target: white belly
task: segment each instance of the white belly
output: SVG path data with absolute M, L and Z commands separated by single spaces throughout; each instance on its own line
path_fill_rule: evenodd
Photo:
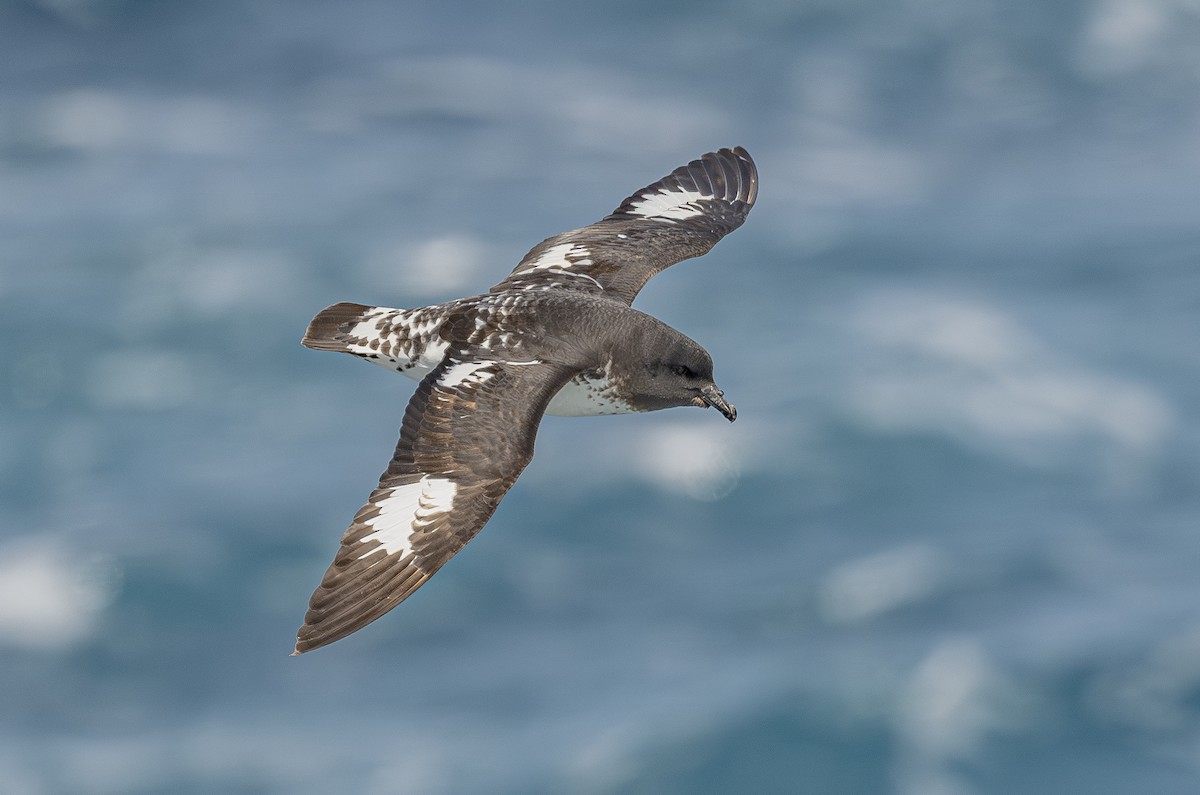
M 558 416 L 590 416 L 632 413 L 636 411 L 618 397 L 614 388 L 606 375 L 599 377 L 590 377 L 580 374 L 567 383 L 551 400 L 546 410 L 547 414 Z

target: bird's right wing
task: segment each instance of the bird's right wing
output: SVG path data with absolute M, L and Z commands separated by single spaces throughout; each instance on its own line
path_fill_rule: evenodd
M 471 351 L 451 350 L 444 361 L 421 381 L 407 408 L 395 454 L 376 488 L 343 535 L 336 556 L 313 595 L 297 640 L 295 654 L 303 653 L 343 638 L 383 615 L 413 593 L 481 529 L 532 457 L 537 428 L 549 400 L 575 373 L 565 366 L 538 361 L 505 361 L 482 349 Z

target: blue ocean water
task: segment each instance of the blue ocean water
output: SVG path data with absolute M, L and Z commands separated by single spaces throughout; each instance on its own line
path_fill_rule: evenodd
M 1200 10 L 1188 0 L 842 3 L 817 0 L 639 4 L 306 2 L 11 0 L 0 5 L 0 590 L 0 787 L 13 795 L 165 793 L 468 793 L 1192 793 L 1200 791 L 1200 69 Z M 689 410 L 622 418 L 546 418 L 534 462 L 478 538 L 406 604 L 349 639 L 297 659 L 288 656 L 309 595 L 390 454 L 412 382 L 297 344 L 311 315 L 334 300 L 413 307 L 487 289 L 541 238 L 598 219 L 632 191 L 711 148 L 739 144 L 752 151 L 762 175 L 759 202 L 746 225 L 710 253 L 656 277 L 636 304 L 705 344 L 740 420 Z

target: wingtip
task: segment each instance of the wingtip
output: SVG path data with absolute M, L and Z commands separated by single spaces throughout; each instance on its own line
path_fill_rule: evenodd
M 317 641 L 308 641 L 298 638 L 293 651 L 290 656 L 300 656 L 319 648 L 339 638 L 328 639 L 324 639 Z
M 307 624 L 298 632 L 294 648 L 290 656 L 300 656 L 329 644 L 343 637 L 346 633 L 329 636 L 314 635 L 311 625 Z
M 758 182 L 758 176 L 756 164 L 747 150 L 740 145 L 729 148 L 721 148 L 717 154 L 733 160 L 732 166 L 738 177 L 738 187 L 734 199 L 745 202 L 747 206 L 753 206 L 757 196 Z
M 714 195 L 729 202 L 740 202 L 745 204 L 747 208 L 752 207 L 756 198 L 758 182 L 756 165 L 747 150 L 741 146 L 719 148 L 715 151 L 707 153 L 680 169 L 692 172 L 694 178 L 699 173 L 704 173 L 712 184 Z

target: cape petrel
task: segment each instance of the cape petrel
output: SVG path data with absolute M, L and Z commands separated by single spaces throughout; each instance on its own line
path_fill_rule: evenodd
M 343 535 L 336 555 L 311 598 L 293 653 L 298 654 L 332 643 L 374 621 L 409 596 L 479 532 L 532 457 L 536 432 L 543 413 L 574 416 L 643 412 L 680 406 L 714 407 L 732 422 L 737 414 L 714 382 L 711 356 L 689 337 L 630 306 L 644 283 L 671 264 L 703 254 L 744 221 L 757 196 L 757 170 L 747 151 L 740 147 L 708 153 L 625 199 L 612 214 L 591 225 L 551 237 L 534 247 L 505 279 L 484 294 L 410 311 L 340 302 L 317 314 L 301 342 L 309 348 L 349 353 L 420 381 L 405 411 L 398 446 L 378 485 Z

